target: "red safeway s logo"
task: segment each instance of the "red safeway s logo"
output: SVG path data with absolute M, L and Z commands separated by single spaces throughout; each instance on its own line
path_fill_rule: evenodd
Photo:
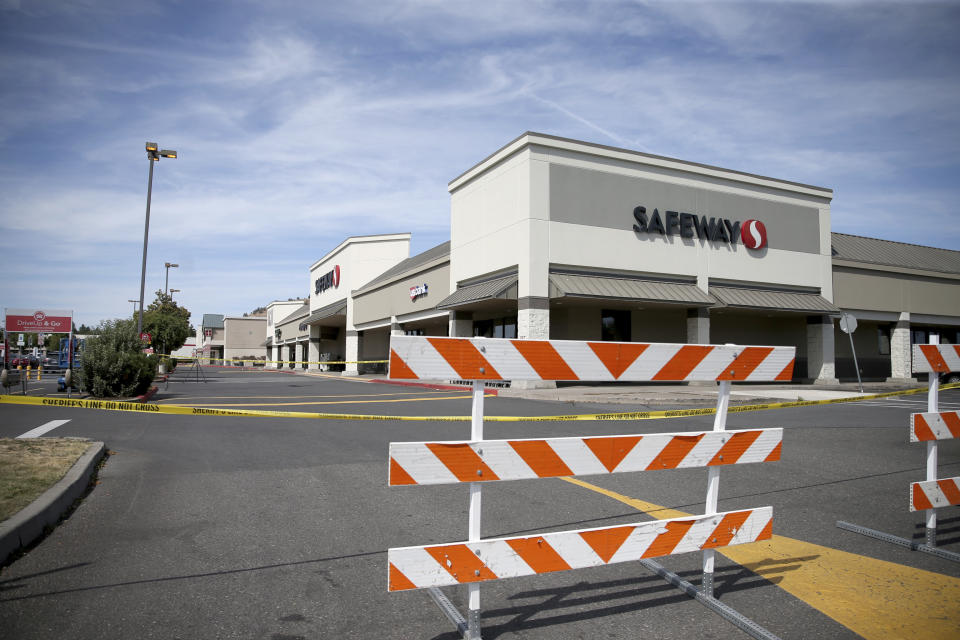
M 760 221 L 751 219 L 744 222 L 741 228 L 741 238 L 743 245 L 749 249 L 760 249 L 766 246 L 767 242 L 767 232 L 764 224 Z
M 335 265 L 333 272 L 332 284 L 334 288 L 338 288 L 340 281 L 340 265 Z

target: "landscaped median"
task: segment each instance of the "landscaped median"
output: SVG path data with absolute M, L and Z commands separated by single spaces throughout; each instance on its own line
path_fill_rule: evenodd
M 14 439 L 0 439 L 0 565 L 5 564 L 11 554 L 28 546 L 42 535 L 46 528 L 54 526 L 71 508 L 76 500 L 83 495 L 105 451 L 104 443 L 80 438 L 34 438 Z

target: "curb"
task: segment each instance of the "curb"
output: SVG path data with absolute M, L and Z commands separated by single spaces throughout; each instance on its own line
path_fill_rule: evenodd
M 144 394 L 135 398 L 135 401 L 143 403 L 149 401 L 152 396 L 156 394 L 158 390 L 158 387 L 154 386 L 148 389 Z
M 43 535 L 46 528 L 55 526 L 85 492 L 100 460 L 105 456 L 106 448 L 104 442 L 91 442 L 87 450 L 67 472 L 61 480 L 42 494 L 29 505 L 0 524 L 0 565 L 5 565 L 10 557 L 19 550 L 27 547 Z

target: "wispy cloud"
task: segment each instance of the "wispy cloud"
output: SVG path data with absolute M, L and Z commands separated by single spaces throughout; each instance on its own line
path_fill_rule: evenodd
M 45 2 L 19 5 L 6 0 L 0 31 L 0 231 L 10 241 L 7 257 L 17 265 L 27 265 L 35 241 L 55 245 L 54 257 L 35 268 L 17 266 L 0 288 L 6 306 L 73 306 L 85 323 L 129 312 L 126 299 L 138 291 L 147 166 L 142 144 L 150 138 L 181 154 L 156 166 L 147 289 L 162 287 L 163 260 L 182 264 L 176 276 L 181 299 L 196 312 L 243 313 L 273 298 L 302 294 L 308 265 L 352 233 L 414 231 L 414 252 L 444 241 L 450 232 L 447 181 L 526 129 L 541 131 L 835 188 L 835 229 L 960 249 L 950 216 L 960 191 L 953 178 L 960 166 L 960 46 L 952 35 L 960 16 L 953 4 L 669 2 L 395 2 L 325 3 L 279 0 L 266 9 L 259 3 Z M 925 224 L 910 227 L 875 223 L 910 207 L 915 203 Z

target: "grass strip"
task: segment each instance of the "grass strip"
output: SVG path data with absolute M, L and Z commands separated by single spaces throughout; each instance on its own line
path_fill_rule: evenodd
M 4 521 L 25 507 L 60 480 L 79 458 L 93 444 L 88 440 L 69 438 L 30 438 L 22 439 L 0 438 L 0 522 Z

